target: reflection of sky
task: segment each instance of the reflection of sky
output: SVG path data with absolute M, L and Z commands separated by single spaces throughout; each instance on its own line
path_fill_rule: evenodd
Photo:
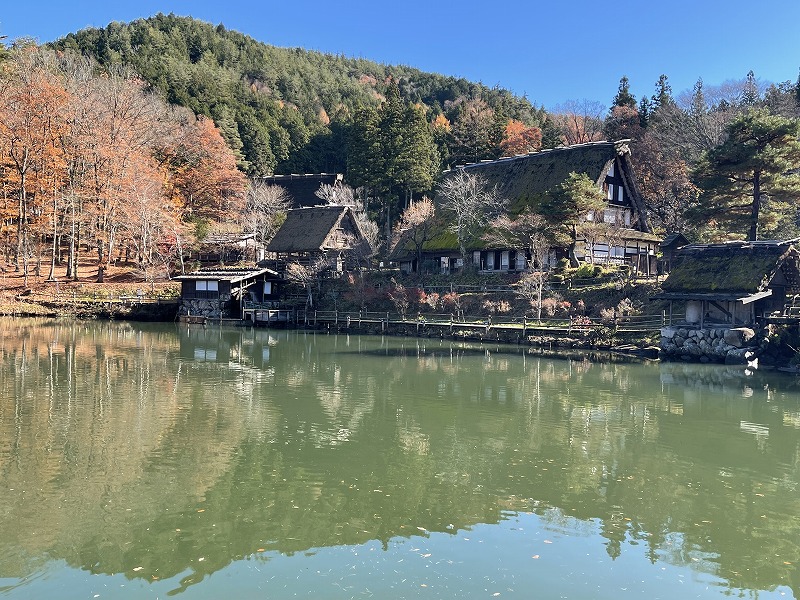
M 413 533 L 409 538 L 392 538 L 385 548 L 378 542 L 314 549 L 290 555 L 266 551 L 235 562 L 205 578 L 202 585 L 186 585 L 199 582 L 191 569 L 163 581 L 156 574 L 143 572 L 112 575 L 89 575 L 86 571 L 69 568 L 59 561 L 30 578 L 25 586 L 5 591 L 8 598 L 50 598 L 54 589 L 70 591 L 63 598 L 106 598 L 138 600 L 143 597 L 166 598 L 171 594 L 189 600 L 216 600 L 220 598 L 374 598 L 483 599 L 497 597 L 590 599 L 595 600 L 654 599 L 748 597 L 764 600 L 793 597 L 788 587 L 756 591 L 729 589 L 724 581 L 704 569 L 672 564 L 661 557 L 652 562 L 645 543 L 628 538 L 624 543 L 628 548 L 614 561 L 606 551 L 607 540 L 598 534 L 599 525 L 564 518 L 554 523 L 534 514 L 510 513 L 500 523 L 444 533 L 431 533 L 409 526 Z M 704 566 L 705 555 L 691 555 L 690 565 Z M 197 556 L 194 561 L 202 564 L 204 556 Z

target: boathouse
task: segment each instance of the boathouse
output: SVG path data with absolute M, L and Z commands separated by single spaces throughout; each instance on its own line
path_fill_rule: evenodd
M 675 250 L 671 271 L 662 284 L 662 292 L 653 298 L 669 300 L 670 324 L 675 320 L 700 328 L 718 325 L 732 327 L 753 325 L 760 319 L 776 313 L 782 313 L 789 297 L 800 293 L 800 256 L 791 241 L 737 241 L 713 244 L 691 244 Z M 683 319 L 675 309 L 676 305 L 683 308 Z
M 280 282 L 279 273 L 267 268 L 248 269 L 244 268 L 205 268 L 174 278 L 181 282 L 181 294 L 178 315 L 210 319 L 243 319 L 246 305 L 277 306 Z

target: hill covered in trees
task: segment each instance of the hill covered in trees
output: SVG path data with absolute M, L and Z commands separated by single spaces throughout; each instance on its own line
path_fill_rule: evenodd
M 186 17 L 159 14 L 150 18 L 79 31 L 51 44 L 58 51 L 72 50 L 93 58 L 104 70 L 132 69 L 166 100 L 212 119 L 233 152 L 240 170 L 251 176 L 292 173 L 341 172 L 350 186 L 364 188 L 371 213 L 387 232 L 410 198 L 432 193 L 441 170 L 455 165 L 602 139 L 631 139 L 634 163 L 653 226 L 659 232 L 684 231 L 693 239 L 722 239 L 748 236 L 792 237 L 799 234 L 795 180 L 783 176 L 800 167 L 792 142 L 800 107 L 800 86 L 789 81 L 775 84 L 761 83 L 751 71 L 745 78 L 709 87 L 700 78 L 692 91 L 674 96 L 666 74 L 658 78 L 653 96 L 633 97 L 626 77 L 621 78 L 618 95 L 609 103 L 570 100 L 550 113 L 505 90 L 419 70 L 293 48 L 277 48 L 225 28 Z M 753 146 L 757 137 L 761 146 L 755 156 L 734 156 L 739 148 Z M 761 230 L 754 234 L 754 218 Z M 764 127 L 775 134 L 764 137 Z
M 545 142 L 555 146 L 559 141 L 553 128 L 548 129 L 545 111 L 505 90 L 491 88 L 462 79 L 434 74 L 403 66 L 389 66 L 370 61 L 292 48 L 279 48 L 262 43 L 240 33 L 187 17 L 160 14 L 128 23 L 112 23 L 103 29 L 91 28 L 76 32 L 52 44 L 57 50 L 74 50 L 93 58 L 104 68 L 131 67 L 167 100 L 213 119 L 237 157 L 241 170 L 252 176 L 306 172 L 345 172 L 347 168 L 346 142 L 358 110 L 379 107 L 394 84 L 403 101 L 420 107 L 427 123 L 438 123 L 442 133 L 436 138 L 437 167 L 498 155 L 505 128 L 511 120 L 545 130 Z

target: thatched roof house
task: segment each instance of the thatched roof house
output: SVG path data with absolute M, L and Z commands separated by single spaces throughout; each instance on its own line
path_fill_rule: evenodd
M 500 195 L 511 200 L 510 210 L 514 212 L 528 205 L 537 205 L 555 190 L 572 172 L 585 174 L 606 192 L 610 206 L 624 208 L 630 210 L 630 219 L 626 224 L 638 231 L 650 233 L 651 229 L 648 223 L 645 206 L 636 182 L 630 158 L 629 139 L 615 142 L 600 141 L 546 150 L 540 152 L 462 166 L 467 172 L 480 174 L 491 187 L 496 185 Z
M 324 204 L 324 200 L 317 197 L 316 193 L 322 185 L 334 186 L 341 183 L 343 178 L 342 174 L 319 173 L 321 174 L 301 174 L 277 175 L 254 178 L 254 180 L 269 185 L 276 185 L 284 188 L 290 199 L 292 208 L 310 207 Z
M 336 262 L 336 266 L 341 268 L 345 254 L 356 253 L 368 257 L 371 253 L 371 248 L 350 206 L 334 205 L 321 206 L 295 209 L 288 211 L 286 219 L 267 247 L 268 251 L 276 253 L 280 258 L 287 259 L 293 258 L 307 259 L 316 255 L 325 256 Z
M 686 302 L 686 322 L 703 326 L 709 322 L 735 325 L 752 323 L 758 318 L 783 309 L 788 296 L 800 293 L 800 254 L 790 241 L 762 241 L 752 242 L 740 241 L 715 244 L 690 244 L 676 250 L 671 272 L 662 285 L 662 292 L 654 298 Z
M 460 170 L 481 176 L 491 188 L 496 186 L 499 195 L 510 202 L 508 210 L 511 214 L 518 214 L 527 206 L 537 207 L 556 193 L 559 186 L 574 172 L 587 175 L 605 194 L 609 204 L 603 217 L 606 222 L 622 224 L 615 241 L 582 245 L 577 249 L 578 258 L 591 262 L 608 262 L 629 264 L 638 270 L 649 274 L 655 270 L 655 254 L 660 238 L 652 234 L 648 221 L 644 202 L 637 186 L 630 158 L 628 140 L 614 142 L 602 141 L 546 150 L 540 152 L 466 165 L 445 173 L 445 179 Z M 490 248 L 478 236 L 466 244 L 473 262 L 482 270 L 523 270 L 529 258 L 521 248 Z M 460 256 L 456 237 L 442 222 L 430 241 L 424 245 L 427 260 L 442 264 L 442 270 L 460 266 Z M 412 270 L 413 253 L 409 245 L 400 242 L 391 258 L 407 270 Z

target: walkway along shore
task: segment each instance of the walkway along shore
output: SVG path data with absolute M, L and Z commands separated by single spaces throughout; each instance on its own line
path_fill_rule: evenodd
M 498 316 L 481 317 L 446 314 L 406 314 L 366 311 L 263 310 L 251 312 L 243 323 L 259 326 L 301 328 L 340 333 L 346 332 L 372 334 L 522 344 L 551 349 L 609 350 L 634 354 L 654 359 L 658 357 L 658 349 L 653 343 L 664 323 L 664 315 L 651 315 L 622 317 L 611 320 L 592 320 L 585 318 L 547 318 L 539 320 L 529 316 L 516 317 Z

